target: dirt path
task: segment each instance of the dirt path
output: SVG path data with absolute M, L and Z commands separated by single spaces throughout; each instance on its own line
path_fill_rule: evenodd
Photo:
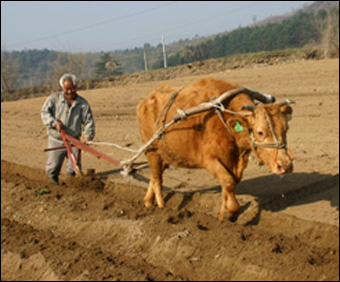
M 142 170 L 133 178 L 123 179 L 116 168 L 87 154 L 83 155 L 83 169 L 96 168 L 96 177 L 70 181 L 63 173 L 61 187 L 50 185 L 44 173 L 45 156 L 42 151 L 47 145 L 46 130 L 40 121 L 40 110 L 45 98 L 1 103 L 1 247 L 1 280 L 248 280 L 339 280 L 339 73 L 339 60 L 318 61 L 307 61 L 211 74 L 212 77 L 233 81 L 252 89 L 273 94 L 278 98 L 289 98 L 296 101 L 287 141 L 295 156 L 295 173 L 282 178 L 270 175 L 267 169 L 258 166 L 252 161 L 246 170 L 244 180 L 237 189 L 237 195 L 245 208 L 237 223 L 221 222 L 217 220 L 220 197 L 218 182 L 204 170 L 170 169 L 165 173 L 166 208 L 161 211 L 155 208 L 144 210 L 142 201 L 149 176 L 149 169 Z M 140 147 L 135 111 L 137 103 L 162 81 L 102 89 L 81 93 L 90 103 L 95 115 L 97 130 L 96 141 L 111 142 L 136 148 Z M 95 147 L 121 160 L 129 158 L 129 153 L 106 147 Z M 167 83 L 177 86 L 188 85 L 200 76 L 173 79 Z

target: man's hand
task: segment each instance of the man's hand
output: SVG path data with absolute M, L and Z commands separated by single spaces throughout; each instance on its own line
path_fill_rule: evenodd
M 92 141 L 92 139 L 88 137 L 84 136 L 84 142 L 85 144 L 91 141 Z
M 58 122 L 55 127 L 57 127 L 55 128 L 59 131 L 57 132 L 61 132 L 61 128 L 62 130 L 64 126 L 61 121 L 58 121 Z

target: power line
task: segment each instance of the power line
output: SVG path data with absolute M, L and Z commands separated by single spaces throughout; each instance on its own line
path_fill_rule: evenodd
M 181 1 L 173 1 L 173 2 L 162 5 L 147 9 L 137 12 L 114 18 L 96 23 L 91 25 L 86 26 L 75 29 L 65 32 L 56 33 L 48 36 L 43 37 L 28 41 L 18 43 L 7 46 L 10 47 L 14 47 L 37 42 L 42 41 L 56 37 L 57 37 L 70 34 L 77 32 L 83 31 L 89 29 L 99 26 L 107 24 L 112 22 L 121 20 L 135 16 L 137 16 L 143 14 L 172 5 L 177 4 Z
M 202 18 L 198 20 L 179 26 L 165 30 L 165 32 L 171 33 L 176 30 L 185 28 L 192 25 L 212 20 L 218 18 L 216 17 L 224 16 L 228 14 L 254 6 L 260 4 L 256 2 L 244 6 L 233 9 L 223 13 L 219 13 L 213 16 Z M 118 20 L 130 17 L 139 14 L 145 13 L 149 11 L 165 7 L 171 5 L 176 4 L 180 1 L 174 1 L 176 2 L 169 3 L 165 5 L 159 6 L 149 9 L 127 15 L 117 18 L 113 19 L 103 22 L 95 24 L 91 26 L 92 27 L 102 24 L 108 23 L 110 21 Z M 122 63 L 130 60 L 136 58 L 144 58 L 142 53 L 139 55 L 128 55 L 123 58 L 116 58 L 117 62 Z M 140 37 L 126 41 L 120 43 L 132 42 L 136 40 L 155 36 L 159 36 L 159 32 Z M 160 58 L 162 55 L 162 53 L 156 54 L 158 53 L 154 50 L 152 55 L 148 55 L 148 59 Z M 84 30 L 91 27 L 90 26 L 81 28 Z M 164 48 L 163 53 L 164 64 L 166 65 L 164 57 Z M 75 32 L 76 31 L 71 31 L 67 33 Z M 163 48 L 165 47 L 163 42 Z M 113 54 L 116 56 L 118 54 Z
M 258 5 L 256 2 L 247 5 L 230 10 L 219 13 L 213 16 L 202 18 L 186 24 L 165 30 L 165 32 L 172 32 L 176 30 L 191 26 L 195 24 L 204 22 L 215 19 L 218 17 L 228 15 L 226 14 L 234 13 L 237 11 Z M 89 26 L 77 29 L 63 34 L 66 34 L 90 28 L 110 22 L 123 19 L 145 13 L 154 10 L 162 8 L 171 5 L 176 4 L 180 1 L 176 1 L 170 3 L 152 8 L 127 15 L 121 17 L 108 20 Z M 135 58 L 143 58 L 142 50 L 140 55 L 125 56 L 122 58 L 117 58 L 117 62 L 121 63 L 129 61 Z M 153 51 L 153 55 L 148 54 L 148 59 L 161 58 L 162 54 L 157 52 Z M 159 35 L 159 33 L 155 33 L 147 36 L 139 37 L 138 39 L 146 38 L 147 37 Z M 52 35 L 47 38 L 49 38 L 56 35 Z M 42 38 L 37 40 L 43 40 Z M 137 39 L 132 39 L 132 41 Z
M 253 2 L 255 3 L 248 4 L 231 10 L 225 11 L 209 17 L 201 18 L 201 19 L 190 22 L 184 25 L 177 26 L 177 27 L 170 28 L 166 30 L 160 31 L 143 36 L 138 37 L 131 39 L 119 42 L 120 45 L 132 42 L 143 39 L 152 38 L 159 38 L 159 35 L 163 33 L 164 34 L 169 34 L 169 32 L 172 32 L 198 24 L 208 21 L 214 20 L 219 17 L 227 15 L 245 9 L 262 4 L 258 2 Z M 114 44 L 107 44 L 105 45 L 100 47 L 96 47 L 96 49 L 99 49 L 111 46 Z

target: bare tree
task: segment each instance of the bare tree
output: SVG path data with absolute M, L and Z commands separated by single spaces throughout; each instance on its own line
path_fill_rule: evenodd
M 118 67 L 116 62 L 112 61 L 107 61 L 105 64 L 105 69 L 106 69 L 108 74 L 109 74 L 115 71 L 117 68 Z
M 19 70 L 19 66 L 17 61 L 11 56 L 10 52 L 4 50 L 3 46 L 1 49 L 1 88 L 2 90 L 10 92 L 14 90 L 16 82 L 17 82 L 20 77 Z
M 334 10 L 328 10 L 327 17 L 327 28 L 324 34 L 323 43 L 326 58 L 339 57 L 339 13 Z
M 58 82 L 60 77 L 65 73 L 72 73 L 76 75 L 80 81 L 82 78 L 85 69 L 84 56 L 81 54 L 76 54 L 68 53 L 65 59 L 65 54 L 60 53 L 54 61 L 50 65 L 50 70 L 47 74 L 46 79 L 46 85 L 52 86 L 53 89 L 59 89 L 59 84 Z M 66 60 L 66 63 L 61 63 Z
M 78 54 L 68 53 L 69 68 L 69 72 L 73 73 L 77 76 L 79 80 L 82 80 L 84 71 L 85 69 L 84 55 L 80 53 Z
M 53 62 L 49 63 L 49 70 L 46 75 L 45 84 L 46 86 L 50 86 L 55 90 L 59 89 L 59 85 L 58 81 L 62 74 L 69 72 L 68 67 L 64 64 L 63 66 L 62 61 L 66 60 L 64 59 L 62 53 L 58 53 L 57 57 L 56 58 Z

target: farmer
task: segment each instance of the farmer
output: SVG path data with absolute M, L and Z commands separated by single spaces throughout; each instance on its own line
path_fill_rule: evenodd
M 69 135 L 75 138 L 79 139 L 83 130 L 85 142 L 89 142 L 94 138 L 95 128 L 93 114 L 87 101 L 77 94 L 77 77 L 73 74 L 66 73 L 60 78 L 59 83 L 63 91 L 54 93 L 48 97 L 43 106 L 41 112 L 42 121 L 48 130 L 48 148 L 63 146 L 63 143 L 60 132 L 62 128 Z M 64 160 L 67 155 L 66 149 L 56 150 L 47 152 L 46 174 L 51 178 L 51 183 L 58 184 L 58 178 Z M 78 167 L 81 168 L 81 164 L 80 151 L 75 147 L 73 147 L 73 152 L 76 157 Z M 75 176 L 75 172 L 70 160 L 67 161 L 67 171 L 70 176 Z

